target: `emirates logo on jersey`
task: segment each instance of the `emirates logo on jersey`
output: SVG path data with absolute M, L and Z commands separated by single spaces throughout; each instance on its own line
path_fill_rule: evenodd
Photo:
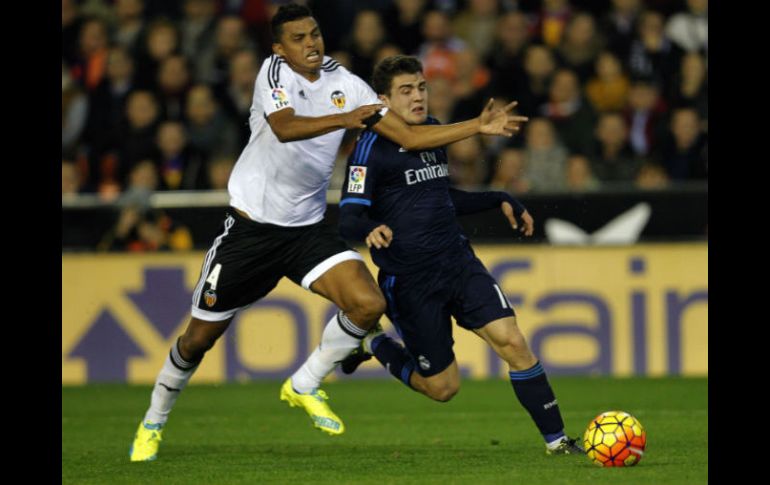
M 342 91 L 336 90 L 331 94 L 331 98 L 332 102 L 337 108 L 342 109 L 344 108 L 346 103 L 346 99 L 345 95 Z

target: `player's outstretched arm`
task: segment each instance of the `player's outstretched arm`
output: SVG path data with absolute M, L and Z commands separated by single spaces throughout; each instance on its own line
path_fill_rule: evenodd
M 517 103 L 513 102 L 502 109 L 496 109 L 492 106 L 494 102 L 491 98 L 479 117 L 465 121 L 448 125 L 409 125 L 390 109 L 372 128 L 377 133 L 397 143 L 409 151 L 435 148 L 459 141 L 477 134 L 496 135 L 509 137 L 518 131 L 521 123 L 528 121 L 526 117 L 513 115 L 511 112 Z
M 381 103 L 361 106 L 350 112 L 318 117 L 297 116 L 293 108 L 287 108 L 273 113 L 267 117 L 268 123 L 280 142 L 288 142 L 312 138 L 340 129 L 357 129 L 366 127 L 364 120 L 370 118 L 384 107 Z

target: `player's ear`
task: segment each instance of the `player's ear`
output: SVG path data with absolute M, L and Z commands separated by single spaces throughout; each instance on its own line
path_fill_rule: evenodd
M 272 45 L 272 52 L 276 55 L 284 57 L 284 51 L 283 47 L 280 43 L 276 42 L 275 41 Z
M 380 94 L 379 96 L 378 94 L 378 98 L 386 107 L 390 108 L 389 104 L 389 100 L 387 96 Z

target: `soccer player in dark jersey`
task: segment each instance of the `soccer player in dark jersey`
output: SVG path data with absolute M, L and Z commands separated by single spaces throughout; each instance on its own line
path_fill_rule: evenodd
M 455 317 L 459 325 L 483 338 L 508 365 L 513 390 L 545 438 L 547 454 L 583 453 L 574 440 L 566 436 L 559 406 L 541 365 L 531 351 L 517 324 L 514 311 L 494 279 L 476 256 L 456 220 L 456 216 L 499 207 L 514 229 L 519 228 L 527 237 L 533 234 L 534 221 L 522 204 L 505 192 L 468 193 L 450 187 L 446 151 L 444 147 L 430 150 L 408 150 L 370 130 L 365 130 L 349 160 L 340 203 L 340 232 L 346 239 L 365 241 L 379 269 L 378 282 L 387 302 L 387 314 L 404 342 L 405 348 L 378 329 L 367 334 L 360 348 L 342 361 L 343 372 L 352 373 L 360 363 L 374 355 L 391 374 L 412 389 L 438 401 L 448 401 L 458 392 L 460 381 L 458 366 L 453 351 L 451 316 Z M 398 55 L 384 59 L 375 68 L 371 84 L 385 105 L 409 124 L 440 124 L 427 113 L 428 93 L 420 62 L 414 57 Z

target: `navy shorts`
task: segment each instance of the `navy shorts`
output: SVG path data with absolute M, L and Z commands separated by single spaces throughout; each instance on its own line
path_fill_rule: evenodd
M 477 329 L 495 320 L 516 315 L 497 283 L 477 257 L 473 257 L 464 263 L 448 262 L 439 267 L 432 267 L 423 271 L 404 275 L 389 275 L 381 271 L 378 276 L 378 282 L 387 302 L 387 315 L 397 330 L 414 361 L 415 369 L 424 377 L 435 375 L 447 368 L 454 360 L 451 316 L 455 317 L 459 326 L 469 330 Z

